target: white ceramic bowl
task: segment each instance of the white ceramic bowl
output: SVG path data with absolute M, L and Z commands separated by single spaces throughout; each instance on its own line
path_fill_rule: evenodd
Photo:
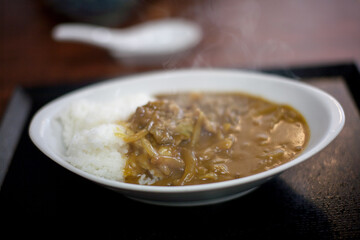
M 340 133 L 345 121 L 344 113 L 340 104 L 330 95 L 309 85 L 277 76 L 255 73 L 233 70 L 177 70 L 148 73 L 114 79 L 89 86 L 67 94 L 47 104 L 36 113 L 31 122 L 29 133 L 32 140 L 39 149 L 50 158 L 63 167 L 87 179 L 119 192 L 129 197 L 145 202 L 164 205 L 185 206 L 211 204 L 226 201 L 243 195 L 255 189 L 263 183 L 286 170 L 304 161 L 324 148 Z M 66 160 L 65 150 L 61 135 L 61 126 L 55 122 L 55 118 L 63 108 L 71 102 L 80 99 L 105 100 L 133 93 L 148 93 L 153 94 L 163 92 L 175 92 L 177 91 L 239 91 L 261 96 L 272 101 L 289 104 L 301 112 L 309 124 L 311 136 L 307 147 L 301 155 L 289 162 L 267 171 L 239 179 L 209 184 L 170 187 L 162 186 L 147 186 L 131 184 L 105 179 L 85 172 L 69 164 Z

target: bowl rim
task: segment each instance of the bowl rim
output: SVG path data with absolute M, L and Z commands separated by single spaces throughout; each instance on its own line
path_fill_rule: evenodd
M 345 123 L 345 116 L 343 108 L 340 104 L 334 97 L 322 90 L 303 82 L 295 81 L 292 79 L 272 74 L 255 72 L 246 70 L 215 68 L 210 69 L 194 68 L 190 69 L 164 70 L 139 73 L 127 76 L 116 77 L 100 82 L 91 84 L 69 92 L 49 102 L 40 108 L 32 117 L 28 130 L 30 138 L 36 147 L 40 149 L 43 153 L 58 164 L 70 171 L 87 179 L 110 188 L 120 189 L 126 191 L 131 191 L 153 193 L 160 193 L 173 194 L 212 191 L 220 189 L 230 188 L 253 182 L 271 178 L 300 163 L 313 156 L 327 146 L 341 131 Z M 233 75 L 237 77 L 261 78 L 270 81 L 283 83 L 309 91 L 313 92 L 320 95 L 328 100 L 337 110 L 338 121 L 335 129 L 332 129 L 327 135 L 325 139 L 317 143 L 315 147 L 305 154 L 300 155 L 294 159 L 269 170 L 252 175 L 236 179 L 219 182 L 194 185 L 176 186 L 155 186 L 132 184 L 108 179 L 88 173 L 70 164 L 60 156 L 50 151 L 41 143 L 41 138 L 39 135 L 42 125 L 46 119 L 47 114 L 53 106 L 60 104 L 65 100 L 80 95 L 85 95 L 103 88 L 107 88 L 113 84 L 124 84 L 128 82 L 138 81 L 159 76 L 164 77 L 168 76 L 173 77 L 182 74 L 201 75 L 206 74 Z

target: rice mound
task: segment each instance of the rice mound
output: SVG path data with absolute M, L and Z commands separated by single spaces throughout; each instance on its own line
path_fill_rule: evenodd
M 109 101 L 97 102 L 86 100 L 80 100 L 71 104 L 58 118 L 63 128 L 63 140 L 66 150 L 67 159 L 70 164 L 86 172 L 112 180 L 123 181 L 123 170 L 126 164 L 126 154 L 128 150 L 128 145 L 120 138 L 115 136 L 115 132 L 124 132 L 124 128 L 116 122 L 125 120 L 135 111 L 137 107 L 145 104 L 152 99 L 149 95 L 142 94 L 123 97 Z

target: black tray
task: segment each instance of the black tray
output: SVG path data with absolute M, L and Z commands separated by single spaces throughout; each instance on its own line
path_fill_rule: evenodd
M 347 183 L 342 186 L 342 191 L 332 185 L 327 188 L 318 183 L 319 178 L 311 169 L 324 167 L 324 159 L 318 155 L 263 185 L 257 190 L 243 197 L 224 203 L 200 207 L 164 207 L 145 204 L 129 199 L 122 195 L 97 185 L 66 170 L 49 159 L 33 145 L 28 135 L 28 126 L 31 118 L 36 111 L 47 102 L 67 92 L 83 86 L 77 85 L 64 85 L 30 88 L 17 88 L 9 104 L 0 127 L 0 187 L 0 215 L 3 222 L 1 235 L 15 225 L 19 231 L 11 232 L 13 238 L 22 233 L 25 226 L 33 226 L 24 233 L 29 237 L 47 237 L 43 223 L 53 224 L 55 237 L 77 236 L 82 238 L 93 237 L 115 239 L 184 239 L 188 238 L 205 239 L 274 239 L 278 238 L 295 239 L 360 239 L 360 159 L 353 159 L 352 162 L 342 163 L 336 169 L 316 171 L 324 175 L 321 181 L 331 181 L 334 173 L 338 178 L 347 177 Z M 359 106 L 359 96 L 355 91 L 355 84 L 360 81 L 359 71 L 355 65 L 350 63 L 337 65 L 263 70 L 268 73 L 273 73 L 301 80 L 316 77 L 342 77 L 352 93 L 354 101 Z M 352 173 L 345 171 L 350 166 Z M 41 219 L 41 224 L 34 219 Z M 48 235 L 51 240 L 54 235 Z

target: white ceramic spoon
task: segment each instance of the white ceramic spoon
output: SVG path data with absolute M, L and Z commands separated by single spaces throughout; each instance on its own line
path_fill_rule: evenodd
M 202 32 L 200 27 L 194 23 L 186 20 L 173 18 L 163 20 L 151 21 L 124 29 L 113 29 L 83 24 L 60 24 L 53 29 L 53 38 L 59 41 L 73 41 L 85 43 L 93 45 L 107 49 L 114 57 L 122 59 L 139 59 L 143 58 L 152 59 L 167 56 L 185 51 L 197 45 L 200 41 L 202 37 Z

